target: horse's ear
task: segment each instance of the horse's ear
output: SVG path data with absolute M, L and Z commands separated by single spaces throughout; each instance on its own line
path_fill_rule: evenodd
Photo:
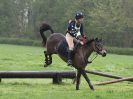
M 98 38 L 95 38 L 96 41 L 98 41 Z

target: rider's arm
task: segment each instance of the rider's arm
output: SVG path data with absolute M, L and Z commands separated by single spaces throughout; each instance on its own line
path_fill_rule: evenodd
M 82 37 L 86 39 L 87 37 L 85 32 L 84 34 L 83 25 L 84 24 L 81 24 L 80 32 L 81 32 Z
M 80 39 L 82 36 L 83 38 L 83 24 L 81 24 L 80 30 L 77 34 L 77 37 L 75 38 Z
M 80 32 L 82 36 L 84 35 L 83 26 L 83 24 L 81 24 Z
M 72 37 L 76 37 L 76 31 L 74 22 L 70 22 L 68 26 L 68 31 L 67 31 Z

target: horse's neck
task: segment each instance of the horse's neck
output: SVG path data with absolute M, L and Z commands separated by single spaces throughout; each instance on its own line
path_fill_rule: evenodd
M 93 51 L 93 48 L 91 46 L 85 49 L 85 55 L 87 59 L 89 58 Z
M 83 55 L 83 58 L 88 59 L 91 54 L 92 54 L 93 50 L 92 46 L 90 45 L 89 47 L 85 46 L 81 46 L 83 47 L 78 48 L 79 53 Z

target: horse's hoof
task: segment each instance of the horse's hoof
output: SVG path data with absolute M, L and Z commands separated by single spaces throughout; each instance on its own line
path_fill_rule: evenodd
M 76 88 L 76 90 L 81 90 L 78 88 Z
M 90 86 L 91 90 L 95 91 L 93 90 L 95 90 L 93 86 Z
M 46 65 L 45 63 L 44 67 L 48 67 L 47 63 Z
M 72 84 L 75 84 L 76 83 L 76 79 L 73 79 L 72 82 Z
M 90 90 L 95 91 L 94 87 L 93 89 Z

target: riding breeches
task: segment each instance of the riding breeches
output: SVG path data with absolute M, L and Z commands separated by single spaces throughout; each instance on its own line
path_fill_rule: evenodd
M 74 39 L 68 32 L 66 35 L 66 40 L 68 44 L 69 48 L 69 50 L 73 50 L 74 48 L 74 41 L 73 43 Z

